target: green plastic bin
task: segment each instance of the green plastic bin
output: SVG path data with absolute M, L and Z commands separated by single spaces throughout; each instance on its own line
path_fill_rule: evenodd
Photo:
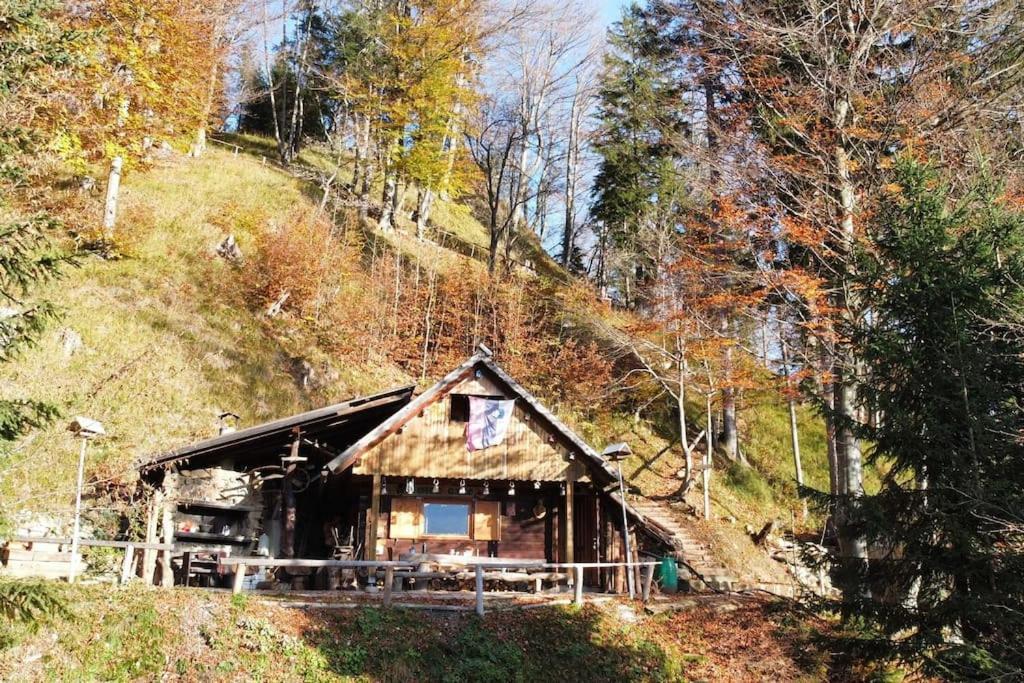
M 662 592 L 665 593 L 676 593 L 678 590 L 678 571 L 675 559 L 670 557 L 662 557 L 658 574 Z

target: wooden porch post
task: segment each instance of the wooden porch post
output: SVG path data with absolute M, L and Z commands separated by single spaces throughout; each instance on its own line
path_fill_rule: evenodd
M 170 506 L 165 501 L 162 507 L 162 516 L 163 542 L 170 547 L 162 551 L 161 574 L 161 585 L 166 588 L 172 587 L 174 582 L 171 564 L 171 556 L 173 551 L 169 548 L 173 547 L 174 537 L 173 520 Z
M 163 496 L 163 490 L 156 489 L 149 502 L 147 514 L 145 543 L 152 544 L 158 541 L 157 530 L 158 512 L 162 506 Z M 143 551 L 142 568 L 142 576 L 144 585 L 153 585 L 156 562 L 156 551 L 146 546 Z
M 300 434 L 296 433 L 290 449 L 289 461 L 282 484 L 282 499 L 283 523 L 281 545 L 281 555 L 285 558 L 294 558 L 296 549 L 295 538 L 297 521 L 296 500 L 292 479 L 293 474 L 296 469 L 299 455 Z
M 381 474 L 373 474 L 371 497 L 371 504 L 367 516 L 366 543 L 366 559 L 373 560 L 377 559 L 376 551 L 378 538 L 378 530 L 380 507 Z
M 563 517 L 565 526 L 564 535 L 564 563 L 570 564 L 574 563 L 574 540 L 573 525 L 574 499 L 575 467 L 571 465 L 567 471 L 565 486 L 564 513 Z

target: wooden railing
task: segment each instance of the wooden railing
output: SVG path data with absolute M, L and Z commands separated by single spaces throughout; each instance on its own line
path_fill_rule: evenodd
M 624 568 L 628 571 L 635 567 L 642 569 L 641 598 L 645 603 L 649 600 L 654 571 L 659 562 L 631 562 L 547 563 L 532 561 L 502 560 L 498 558 L 481 558 L 477 561 L 467 556 L 460 566 L 473 571 L 475 585 L 476 613 L 482 616 L 484 612 L 484 590 L 485 570 L 504 569 L 536 570 L 569 569 L 573 577 L 574 605 L 583 605 L 583 573 L 585 569 L 598 568 Z M 256 556 L 220 558 L 220 565 L 236 567 L 232 589 L 233 593 L 241 593 L 247 566 L 271 567 L 336 568 L 384 570 L 383 605 L 390 608 L 393 598 L 393 587 L 396 569 L 408 569 L 413 570 L 422 563 L 415 561 L 333 560 L 298 559 L 276 559 Z M 459 572 L 452 570 L 430 572 L 431 575 L 453 576 Z
M 79 545 L 85 547 L 107 547 L 124 549 L 124 555 L 119 582 L 122 586 L 130 580 L 132 561 L 136 549 L 163 551 L 174 551 L 176 547 L 172 544 L 109 540 L 103 539 L 79 539 Z M 15 536 L 7 541 L 19 543 L 43 543 L 61 545 L 72 545 L 72 538 L 49 537 Z

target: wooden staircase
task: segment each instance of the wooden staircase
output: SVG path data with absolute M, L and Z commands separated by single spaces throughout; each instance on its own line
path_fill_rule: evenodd
M 744 591 L 750 587 L 739 579 L 716 559 L 708 546 L 698 539 L 688 528 L 686 523 L 679 520 L 680 514 L 673 510 L 668 503 L 638 497 L 630 499 L 630 505 L 650 522 L 659 527 L 668 535 L 675 550 L 672 555 L 684 565 L 687 571 L 680 573 L 680 581 L 692 591 Z

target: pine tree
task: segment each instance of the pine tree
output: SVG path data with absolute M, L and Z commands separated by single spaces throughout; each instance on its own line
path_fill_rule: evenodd
M 954 206 L 936 171 L 916 163 L 902 162 L 872 225 L 873 248 L 860 252 L 858 284 L 870 305 L 870 313 L 850 332 L 866 371 L 860 394 L 866 406 L 882 416 L 876 428 L 861 427 L 861 434 L 871 445 L 869 460 L 889 468 L 880 493 L 866 498 L 859 521 L 872 547 L 884 554 L 871 571 L 874 592 L 892 599 L 863 602 L 858 608 L 878 625 L 880 639 L 872 644 L 892 654 L 923 656 L 933 672 L 949 679 L 1010 679 L 1024 674 L 1024 445 L 1024 340 L 1009 333 L 1009 324 L 1024 317 L 1024 215 L 984 184 Z
M 631 290 L 650 280 L 659 264 L 653 262 L 642 246 L 644 227 L 676 220 L 676 210 L 683 187 L 673 138 L 685 131 L 676 73 L 678 66 L 671 47 L 661 34 L 663 27 L 649 12 L 634 4 L 624 10 L 622 19 L 609 32 L 610 51 L 606 59 L 600 94 L 598 139 L 595 148 L 601 159 L 594 185 L 593 217 L 601 224 L 599 241 L 607 246 L 606 251 L 617 250 L 622 254 L 618 285 L 627 305 L 637 296 Z M 606 272 L 598 284 L 605 285 Z
M 55 317 L 55 307 L 48 302 L 32 299 L 32 291 L 38 284 L 56 276 L 64 258 L 53 248 L 50 239 L 57 224 L 50 216 L 38 213 L 25 216 L 12 201 L 31 181 L 28 172 L 22 165 L 21 160 L 40 140 L 43 131 L 32 127 L 32 114 L 41 114 L 43 94 L 59 68 L 70 63 L 69 36 L 50 19 L 58 4 L 44 0 L 5 0 L 0 6 L 0 112 L 6 123 L 0 130 L 0 363 L 8 362 L 21 350 L 35 340 L 45 325 Z M 0 397 L 0 440 L 10 441 L 30 428 L 40 426 L 55 416 L 56 410 L 50 405 L 29 399 Z

